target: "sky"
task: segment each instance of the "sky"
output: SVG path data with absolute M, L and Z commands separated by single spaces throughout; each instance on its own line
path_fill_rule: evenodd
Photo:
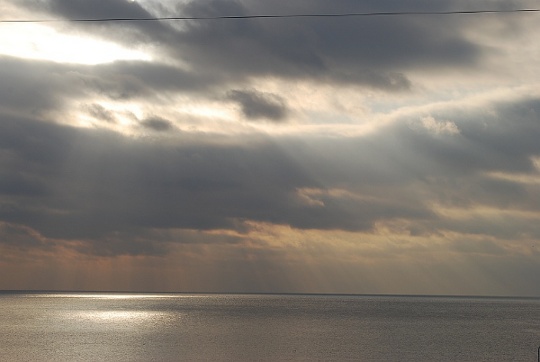
M 81 290 L 169 292 L 336 293 L 540 296 L 540 42 L 540 13 L 509 13 L 501 14 L 372 16 L 354 17 L 193 20 L 83 23 L 76 22 L 0 23 L 0 289 Z M 240 15 L 399 12 L 436 12 L 538 8 L 537 1 L 459 0 L 271 0 L 3 0 L 0 5 L 1 20 L 236 16 Z

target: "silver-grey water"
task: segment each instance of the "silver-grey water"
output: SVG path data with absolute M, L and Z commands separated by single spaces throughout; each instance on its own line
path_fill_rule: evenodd
M 1 293 L 0 299 L 0 361 L 9 361 L 249 361 L 328 360 L 385 361 L 536 361 L 540 337 L 540 299 L 372 296 L 265 295 L 103 294 L 66 293 L 52 294 Z

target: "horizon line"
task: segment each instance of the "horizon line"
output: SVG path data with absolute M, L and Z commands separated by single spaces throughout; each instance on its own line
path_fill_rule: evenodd
M 473 295 L 461 294 L 414 294 L 392 293 L 335 293 L 313 292 L 250 292 L 246 291 L 242 292 L 228 291 L 230 292 L 194 291 L 128 291 L 98 290 L 84 290 L 28 289 L 0 289 L 0 294 L 72 294 L 76 293 L 85 294 L 143 294 L 151 295 L 170 294 L 193 295 L 262 295 L 305 296 L 350 296 L 379 297 L 412 297 L 435 298 L 469 298 L 504 299 L 540 299 L 540 295 L 491 295 L 477 294 Z

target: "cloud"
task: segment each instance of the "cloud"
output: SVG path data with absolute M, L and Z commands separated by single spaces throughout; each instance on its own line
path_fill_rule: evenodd
M 8 172 L 19 172 L 36 178 L 35 183 L 45 185 L 37 196 L 27 201 L 21 196 L 12 207 L 4 198 L 1 218 L 28 224 L 47 236 L 66 238 L 93 238 L 127 226 L 164 228 L 177 227 L 200 229 L 233 227 L 234 218 L 249 218 L 251 213 L 260 218 L 273 214 L 273 207 L 285 207 L 288 189 L 305 178 L 295 167 L 274 148 L 268 144 L 260 146 L 205 146 L 205 138 L 197 140 L 202 144 L 194 144 L 188 138 L 183 146 L 169 147 L 149 142 L 136 142 L 110 132 L 78 129 L 22 119 L 4 119 L 1 124 L 2 132 L 0 143 L 9 156 L 1 162 Z M 2 193 L 14 192 L 13 187 L 5 183 Z M 41 135 L 38 142 L 34 137 L 35 133 Z M 259 194 L 261 187 L 266 190 L 265 194 Z
M 51 248 L 52 244 L 47 245 L 47 240 L 46 240 L 36 232 L 27 227 L 0 222 L 0 244 L 7 245 L 21 250 L 28 249 L 46 249 Z
M 272 143 L 259 141 L 255 144 L 229 146 L 216 144 L 212 137 L 200 137 L 195 144 L 187 138 L 182 146 L 161 145 L 152 141 L 145 142 L 130 140 L 110 132 L 80 129 L 20 119 L 2 122 L 1 145 L 12 156 L 2 164 L 9 171 L 14 171 L 13 166 L 9 166 L 15 156 L 18 171 L 32 176 L 37 184 L 43 185 L 39 194 L 29 199 L 23 195 L 3 200 L 0 216 L 3 220 L 28 226 L 49 238 L 99 239 L 113 232 L 133 228 L 145 229 L 150 228 L 226 229 L 237 230 L 240 220 L 253 220 L 291 225 L 299 228 L 363 230 L 369 229 L 374 221 L 384 215 L 391 217 L 403 216 L 418 217 L 427 213 L 421 205 L 392 204 L 385 201 L 356 201 L 324 194 L 320 195 L 324 208 L 312 207 L 294 197 L 297 189 L 320 187 L 299 165 Z M 33 134 L 40 134 L 40 142 L 35 142 Z M 10 193 L 9 185 L 4 185 L 3 193 Z
M 45 12 L 55 16 L 63 17 L 69 19 L 90 19 L 113 18 L 149 18 L 153 16 L 136 1 L 114 0 L 109 1 L 103 0 L 93 1 L 91 4 L 83 0 L 76 0 L 72 1 L 62 0 L 47 0 L 43 1 L 23 0 L 18 2 L 20 6 L 24 6 L 33 11 Z M 169 28 L 161 23 L 157 22 L 134 22 L 121 25 L 116 23 L 88 24 L 87 30 L 93 33 L 108 37 L 121 37 L 127 40 L 147 41 L 159 39 L 161 34 L 166 33 Z
M 0 90 L 0 111 L 10 114 L 33 117 L 37 116 L 50 120 L 54 117 L 60 117 L 62 122 L 76 124 L 76 117 L 72 114 L 84 111 L 88 116 L 113 126 L 120 114 L 101 104 L 117 104 L 126 112 L 133 108 L 133 102 L 137 102 L 150 108 L 158 104 L 164 104 L 169 110 L 171 98 L 176 94 L 193 95 L 211 99 L 218 98 L 211 89 L 211 81 L 205 77 L 196 77 L 174 67 L 146 62 L 130 61 L 91 66 L 72 64 L 63 64 L 37 60 L 19 59 L 14 57 L 0 56 L 0 75 L 3 80 Z M 150 109 L 148 113 L 157 113 Z
M 477 33 L 478 23 L 465 17 L 428 17 L 403 16 L 351 18 L 250 19 L 227 21 L 145 22 L 118 22 L 91 24 L 65 23 L 50 25 L 72 30 L 76 33 L 118 42 L 151 53 L 151 61 L 118 61 L 97 66 L 66 65 L 2 57 L 3 78 L 12 90 L 0 95 L 0 101 L 5 107 L 46 112 L 52 109 L 66 113 L 72 100 L 98 104 L 96 97 L 119 103 L 135 101 L 149 108 L 159 103 L 171 109 L 175 104 L 188 107 L 192 104 L 218 104 L 223 110 L 231 100 L 238 103 L 246 119 L 280 121 L 297 114 L 293 100 L 306 100 L 299 94 L 293 94 L 287 82 L 306 84 L 310 87 L 330 86 L 332 92 L 338 95 L 343 87 L 363 88 L 369 96 L 373 90 L 394 95 L 419 92 L 428 76 L 462 75 L 454 78 L 461 80 L 464 74 L 490 74 L 490 66 L 504 50 L 503 44 L 497 52 L 494 40 L 469 36 Z M 288 13 L 311 13 L 397 11 L 405 6 L 399 2 L 344 2 L 337 8 L 322 1 L 293 4 L 284 2 L 271 8 L 252 0 L 223 2 L 208 0 L 178 3 L 175 7 L 118 0 L 97 2 L 89 6 L 83 1 L 46 0 L 41 2 L 27 1 L 18 4 L 32 11 L 44 11 L 55 17 L 81 18 L 118 17 L 153 17 L 156 10 L 161 15 L 209 16 L 274 13 L 276 8 Z M 436 2 L 417 1 L 406 4 L 406 10 L 431 11 L 450 10 L 468 5 L 463 2 L 448 1 Z M 150 109 L 142 112 L 165 118 L 170 116 Z M 503 7 L 504 3 L 487 2 L 491 8 Z M 489 17 L 483 24 L 498 24 L 497 19 Z M 511 28 L 518 34 L 522 28 L 517 24 Z M 277 82 L 282 82 L 280 87 L 273 87 Z M 187 97 L 197 97 L 196 103 Z
M 273 94 L 260 92 L 255 90 L 233 90 L 228 93 L 228 98 L 238 103 L 241 107 L 242 111 L 246 118 L 252 120 L 261 119 L 259 118 L 268 119 L 277 122 L 284 120 L 287 115 L 287 107 L 284 100 L 280 96 Z
M 109 110 L 98 104 L 91 104 L 86 107 L 89 114 L 95 118 L 99 120 L 104 121 L 110 123 L 116 123 L 116 118 L 113 112 Z
M 449 273 L 453 262 L 481 276 L 478 283 L 466 279 L 469 290 L 490 279 L 471 264 L 471 257 L 502 273 L 524 261 L 528 271 L 535 270 L 533 252 L 526 247 L 540 237 L 539 218 L 540 100 L 535 66 L 538 52 L 529 35 L 537 20 L 529 16 L 476 16 L 397 16 L 334 18 L 254 19 L 168 22 L 46 23 L 57 31 L 114 42 L 145 53 L 145 60 L 118 60 L 91 66 L 0 55 L 0 246 L 3 261 L 30 258 L 56 265 L 55 258 L 68 264 L 85 259 L 90 265 L 107 260 L 125 265 L 155 265 L 176 275 L 195 275 L 214 289 L 224 284 L 241 291 L 242 279 L 254 291 L 259 281 L 272 287 L 300 285 L 304 275 L 318 273 L 328 290 L 354 289 L 358 281 L 346 279 L 352 275 L 385 274 L 370 279 L 370 288 L 387 283 L 397 291 L 406 281 L 402 267 L 410 272 L 409 291 L 422 281 L 440 291 L 439 282 L 460 285 Z M 509 7 L 506 1 L 362 1 L 329 2 L 320 0 L 267 3 L 253 0 L 161 2 L 28 0 L 10 2 L 18 13 L 70 18 L 185 16 L 406 11 L 437 11 Z M 427 268 L 438 271 L 431 282 L 424 274 Z M 185 285 L 204 288 L 186 277 Z
M 91 24 L 84 30 L 127 44 L 150 46 L 160 53 L 188 65 L 192 73 L 198 75 L 209 74 L 218 82 L 274 76 L 286 79 L 308 79 L 337 84 L 359 85 L 390 91 L 410 90 L 412 84 L 406 72 L 419 69 L 477 68 L 486 49 L 481 45 L 470 40 L 463 29 L 473 28 L 474 24 L 450 17 L 422 18 L 401 16 L 397 17 L 274 19 L 270 21 L 262 19 L 246 19 L 230 21 L 187 21 L 178 26 L 165 22 L 146 22 Z M 345 1 L 337 8 L 322 1 L 293 4 L 281 0 L 270 8 L 257 1 L 227 1 L 204 0 L 179 3 L 174 10 L 160 7 L 162 16 L 190 16 L 197 17 L 275 13 L 275 9 L 290 13 L 376 12 L 402 8 L 402 4 L 394 1 L 386 3 L 367 2 L 360 5 L 356 2 Z M 48 0 L 38 3 L 25 1 L 25 6 L 69 18 L 131 17 L 146 18 L 154 16 L 148 11 L 156 7 L 143 8 L 139 3 L 120 0 L 93 2 L 91 7 L 83 1 Z M 408 5 L 408 10 L 427 11 L 447 10 L 453 2 L 436 2 L 416 1 Z
M 269 22 L 257 20 L 211 23 L 198 23 L 191 25 L 179 37 L 179 46 L 188 50 L 186 60 L 206 67 L 209 60 L 218 63 L 223 71 L 239 74 L 263 75 L 271 74 L 288 78 L 310 78 L 341 83 L 356 83 L 391 90 L 407 89 L 409 82 L 403 72 L 412 67 L 423 66 L 470 66 L 475 64 L 482 49 L 457 33 L 444 32 L 441 27 L 430 27 L 429 33 L 424 30 L 432 22 L 427 18 L 422 22 L 409 18 L 382 18 L 342 18 L 318 19 L 314 18 L 288 19 L 279 19 Z M 237 1 L 224 3 L 219 1 L 198 1 L 189 3 L 179 10 L 189 16 L 202 16 L 260 14 L 270 13 L 270 9 L 255 1 Z M 285 3 L 273 7 L 289 13 L 336 13 L 336 7 L 330 7 L 323 1 L 310 2 L 309 8 L 300 3 L 296 6 Z M 381 6 L 371 2 L 359 10 L 357 3 L 344 2 L 338 11 L 381 11 Z M 418 2 L 419 7 L 430 6 L 423 2 Z M 451 20 L 443 19 L 449 25 Z
M 31 61 L 26 61 L 15 58 L 7 57 L 0 57 L 0 74 L 3 80 L 0 90 L 0 107 L 3 112 L 13 112 L 36 113 L 41 114 L 45 111 L 59 108 L 66 102 L 66 98 L 79 95 L 79 89 L 75 88 L 71 88 L 67 85 L 73 81 L 73 76 L 70 72 L 70 68 L 47 62 Z M 63 70 L 64 76 L 59 76 L 59 70 Z
M 54 125 L 27 119 L 4 119 L 1 124 L 0 143 L 4 151 L 3 170 L 16 176 L 1 183 L 3 198 L 0 216 L 3 220 L 32 228 L 49 238 L 98 239 L 116 231 L 153 228 L 220 229 L 239 230 L 242 219 L 288 225 L 302 229 L 333 229 L 368 231 L 380 220 L 405 219 L 436 223 L 439 217 L 431 209 L 433 202 L 444 205 L 486 205 L 536 210 L 530 188 L 508 181 L 497 181 L 484 176 L 490 172 L 536 172 L 531 156 L 540 154 L 537 138 L 540 134 L 529 127 L 537 121 L 532 110 L 540 107 L 540 100 L 529 100 L 518 103 L 497 105 L 490 119 L 488 128 L 479 127 L 486 118 L 472 112 L 453 121 L 462 131 L 444 142 L 412 129 L 405 123 L 395 123 L 366 138 L 313 137 L 308 144 L 294 138 L 246 142 L 229 135 L 223 144 L 218 136 L 178 134 L 175 142 L 129 139 L 113 132 Z M 149 119 L 147 128 L 166 131 L 171 124 L 161 119 Z M 305 202 L 306 190 L 311 190 L 308 195 L 311 202 Z M 449 224 L 444 228 L 458 228 Z
M 172 123 L 170 121 L 157 117 L 151 117 L 140 121 L 140 125 L 145 128 L 151 130 L 158 132 L 163 132 L 171 130 L 173 127 Z
M 426 116 L 421 119 L 421 125 L 427 130 L 432 132 L 437 135 L 445 135 L 443 134 L 452 135 L 459 134 L 459 129 L 456 124 L 450 121 L 439 121 L 431 116 Z

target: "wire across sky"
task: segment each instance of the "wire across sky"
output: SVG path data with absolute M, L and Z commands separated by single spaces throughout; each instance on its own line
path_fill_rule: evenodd
M 83 18 L 49 19 L 0 19 L 0 23 L 30 23 L 65 22 L 124 22 L 147 21 L 187 21 L 191 20 L 195 21 L 214 20 L 241 19 L 267 19 L 290 18 L 326 18 L 349 17 L 371 17 L 394 16 L 414 16 L 421 15 L 425 16 L 430 15 L 434 16 L 459 15 L 492 14 L 531 13 L 539 13 L 540 9 L 509 9 L 505 10 L 480 10 L 446 11 L 413 11 L 391 12 L 362 12 L 356 13 L 352 12 L 344 13 L 335 13 L 325 14 L 321 13 L 315 14 L 270 14 L 248 15 L 199 16 L 192 17 L 188 16 L 157 17 L 137 18 L 124 17 L 104 18 Z

